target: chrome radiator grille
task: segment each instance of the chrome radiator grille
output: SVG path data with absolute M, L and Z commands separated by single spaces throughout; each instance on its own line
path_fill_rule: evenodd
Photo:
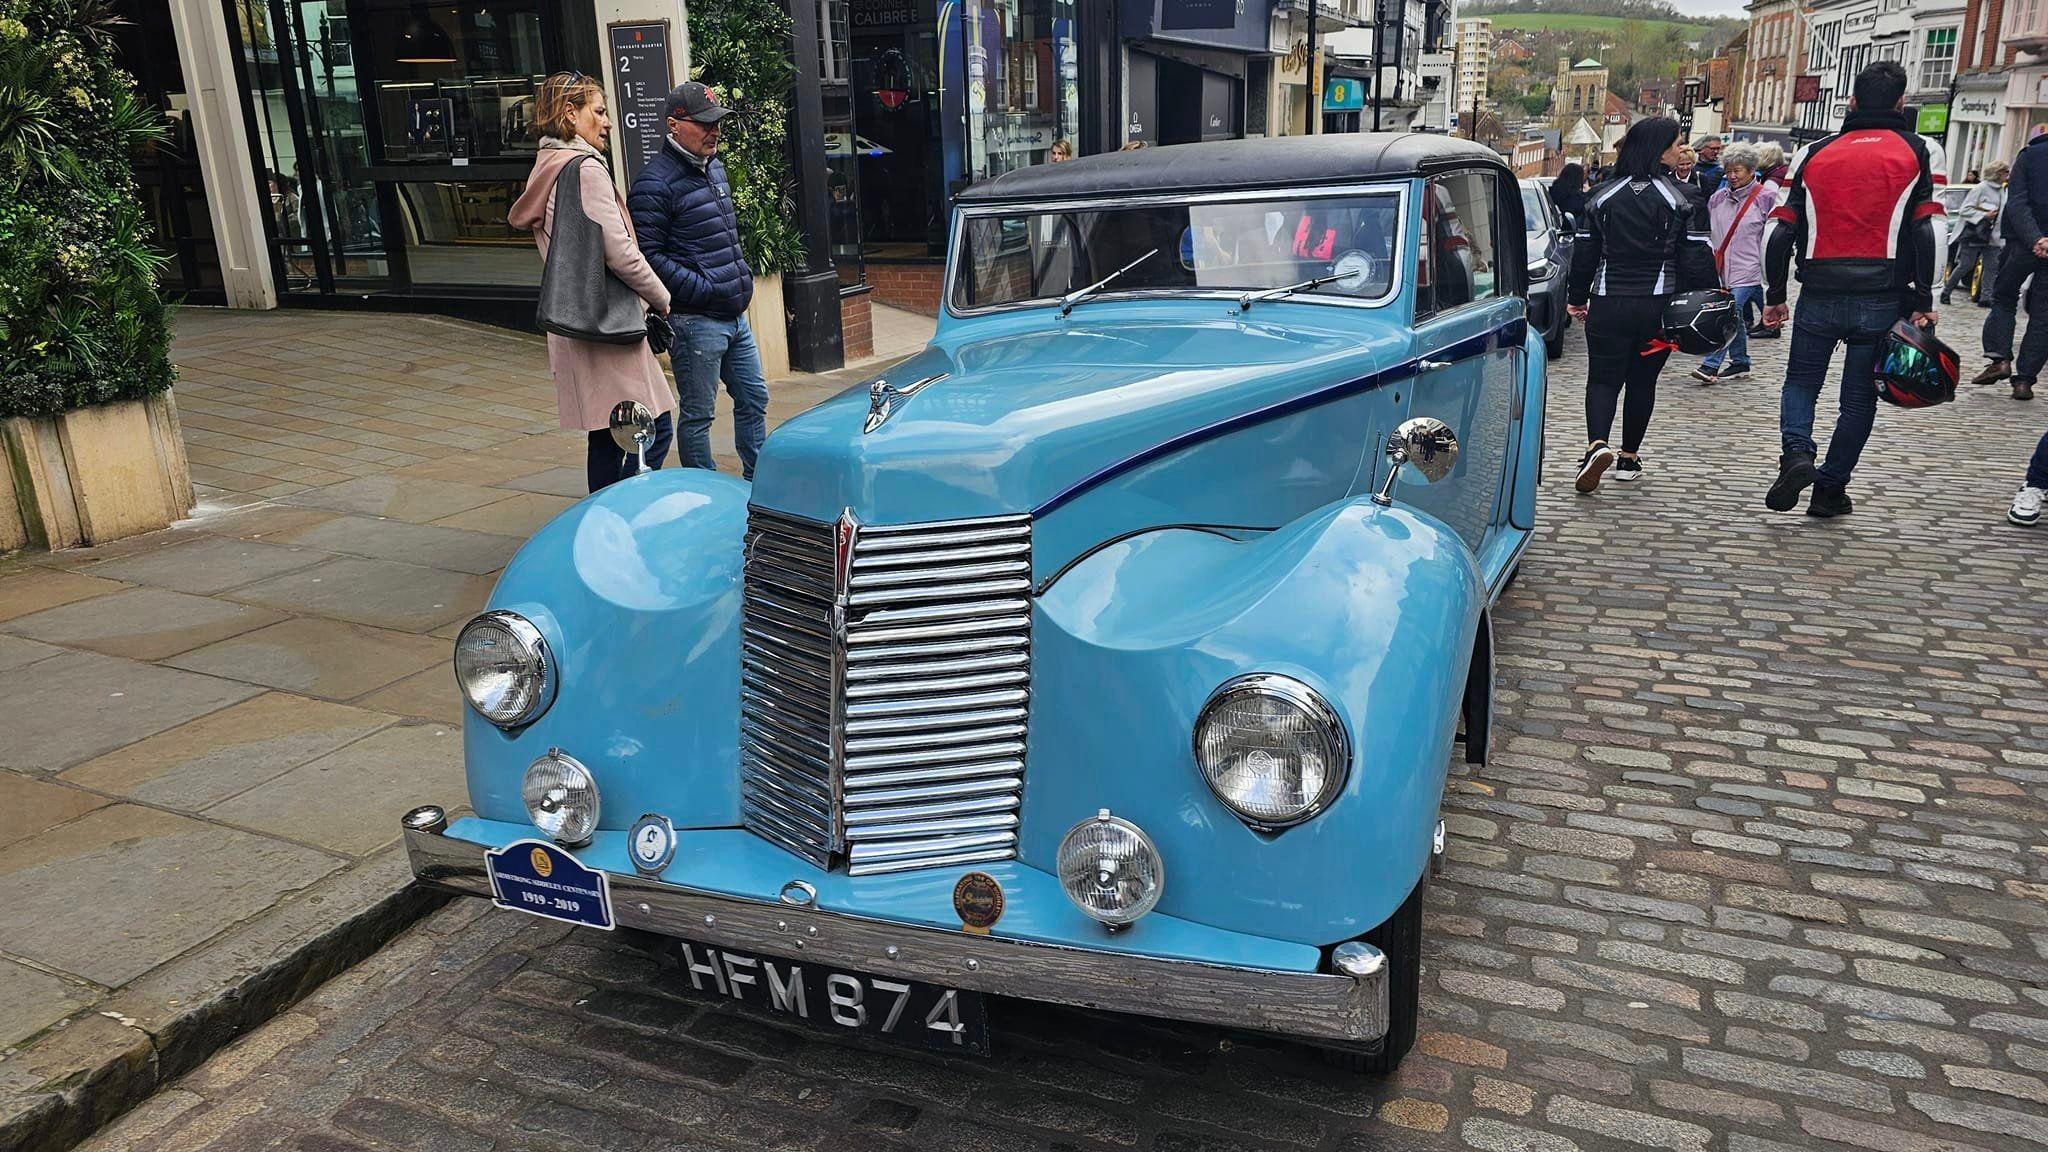
M 1014 857 L 1027 727 L 1030 648 L 1030 522 L 1023 516 L 892 526 L 823 525 L 752 510 L 747 543 L 742 694 L 743 810 L 748 827 L 825 868 L 841 853 L 857 875 Z

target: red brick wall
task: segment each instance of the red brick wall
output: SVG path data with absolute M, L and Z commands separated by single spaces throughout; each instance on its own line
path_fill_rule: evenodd
M 840 296 L 844 361 L 850 363 L 873 356 L 872 310 L 868 291 Z
M 929 316 L 938 316 L 944 268 L 942 263 L 935 261 L 897 263 L 869 262 L 865 269 L 874 301 Z

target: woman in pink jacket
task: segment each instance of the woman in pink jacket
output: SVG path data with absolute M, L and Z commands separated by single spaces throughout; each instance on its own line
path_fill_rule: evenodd
M 554 226 L 555 189 L 563 167 L 579 156 L 593 157 L 578 168 L 583 212 L 602 229 L 606 262 L 611 272 L 641 297 L 656 315 L 667 316 L 671 296 L 638 249 L 624 199 L 614 184 L 606 162 L 610 123 L 605 95 L 595 80 L 580 73 L 568 72 L 547 76 L 537 96 L 535 130 L 540 140 L 535 164 L 524 190 L 507 215 L 512 227 L 532 231 L 544 262 Z M 657 415 L 654 440 L 645 454 L 650 467 L 659 467 L 673 439 L 673 393 L 647 343 L 611 344 L 548 334 L 549 365 L 556 381 L 560 426 L 588 432 L 587 477 L 592 493 L 622 478 L 634 457 L 620 450 L 609 435 L 609 411 L 620 401 L 636 399 Z
M 1750 305 L 1763 306 L 1763 233 L 1767 217 L 1778 202 L 1780 193 L 1760 176 L 1760 152 L 1752 145 L 1740 143 L 1728 147 L 1720 156 L 1726 181 L 1709 198 L 1711 237 L 1722 285 L 1733 292 L 1739 321 L 1732 344 L 1708 356 L 1691 376 L 1704 385 L 1750 376 L 1751 365 L 1746 324 Z

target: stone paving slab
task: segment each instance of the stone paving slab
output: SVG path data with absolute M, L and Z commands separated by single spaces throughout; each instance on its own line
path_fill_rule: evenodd
M 176 667 L 234 677 L 252 684 L 338 701 L 349 701 L 449 658 L 449 644 L 413 634 L 324 619 L 296 618 L 176 657 L 170 663 Z
M 310 566 L 329 558 L 327 553 L 307 547 L 289 547 L 256 541 L 194 534 L 189 538 L 130 557 L 93 565 L 94 576 L 206 596 Z
M 157 588 L 133 588 L 97 598 L 48 609 L 0 625 L 9 632 L 52 644 L 145 661 L 165 658 L 283 620 L 280 612 Z
M 314 616 L 411 633 L 422 633 L 449 622 L 468 619 L 480 610 L 495 581 L 460 570 L 354 557 L 339 557 L 317 565 L 234 590 L 227 594 L 233 600 Z M 470 565 L 476 552 L 473 545 L 458 540 L 455 563 Z
M 36 773 L 55 771 L 257 694 L 257 688 L 220 678 L 87 652 L 68 651 L 0 675 L 0 698 L 8 702 L 9 721 L 0 727 L 0 767 Z

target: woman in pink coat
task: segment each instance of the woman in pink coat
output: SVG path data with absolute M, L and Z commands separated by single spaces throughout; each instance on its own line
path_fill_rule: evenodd
M 671 296 L 639 251 L 623 197 L 613 182 L 606 161 L 610 123 L 605 95 L 596 81 L 580 73 L 556 73 L 545 80 L 537 97 L 535 127 L 540 140 L 534 169 L 507 217 L 512 227 L 532 231 L 544 262 L 553 230 L 556 186 L 563 167 L 580 155 L 594 158 L 578 168 L 583 212 L 602 229 L 607 267 L 658 315 L 667 316 Z M 673 393 L 646 343 L 611 344 L 548 334 L 549 365 L 556 381 L 560 426 L 588 432 L 587 472 L 592 493 L 622 478 L 634 458 L 619 449 L 609 435 L 609 411 L 620 401 L 636 399 L 657 415 L 654 440 L 645 454 L 650 467 L 659 467 L 673 439 Z

